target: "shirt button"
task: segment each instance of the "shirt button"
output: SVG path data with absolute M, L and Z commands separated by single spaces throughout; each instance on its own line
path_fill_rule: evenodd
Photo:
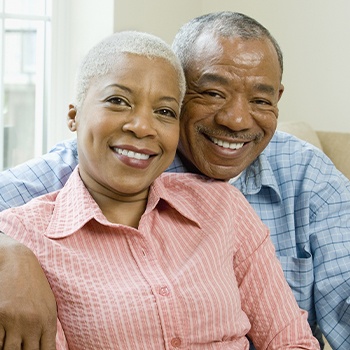
M 180 347 L 181 345 L 181 339 L 177 337 L 176 337 L 172 339 L 171 340 L 171 345 L 176 348 Z
M 162 286 L 164 287 L 160 287 L 159 292 L 160 295 L 164 296 L 168 296 L 170 293 L 170 291 L 168 287 L 166 286 Z

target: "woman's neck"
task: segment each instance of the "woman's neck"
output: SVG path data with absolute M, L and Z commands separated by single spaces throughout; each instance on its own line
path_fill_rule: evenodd
M 148 197 L 144 195 L 139 197 L 136 196 L 132 198 L 125 197 L 117 198 L 113 198 L 100 193 L 89 189 L 90 193 L 100 208 L 103 213 L 110 222 L 124 225 L 136 228 L 138 228 L 140 219 L 146 208 L 147 202 Z

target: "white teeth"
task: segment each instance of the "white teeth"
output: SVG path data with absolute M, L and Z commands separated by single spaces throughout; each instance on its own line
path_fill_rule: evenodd
M 230 143 L 226 141 L 223 141 L 213 137 L 211 137 L 212 142 L 224 148 L 235 149 L 239 149 L 243 147 L 244 143 Z
M 125 150 L 119 148 L 115 148 L 116 152 L 121 155 L 128 156 L 126 157 L 138 159 L 145 160 L 149 159 L 150 156 L 148 155 L 136 152 Z

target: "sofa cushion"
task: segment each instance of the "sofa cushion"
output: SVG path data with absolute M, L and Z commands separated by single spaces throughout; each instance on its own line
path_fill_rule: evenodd
M 279 122 L 277 129 L 289 133 L 297 137 L 310 143 L 319 148 L 331 159 L 334 164 L 346 177 L 350 179 L 350 133 L 315 131 L 308 123 L 301 121 L 292 121 L 288 122 Z
M 328 132 L 318 131 L 317 133 L 320 140 L 322 144 L 323 150 L 328 157 L 332 160 L 335 165 L 346 177 L 350 179 L 350 133 L 332 132 Z
M 295 136 L 303 140 L 308 142 L 322 150 L 323 150 L 323 148 L 317 133 L 308 123 L 301 121 L 292 121 L 288 122 L 279 122 L 277 128 L 278 130 L 286 132 Z

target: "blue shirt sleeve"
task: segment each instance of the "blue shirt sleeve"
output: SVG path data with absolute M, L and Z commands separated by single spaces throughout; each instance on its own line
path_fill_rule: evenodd
M 314 299 L 317 321 L 333 349 L 350 349 L 350 185 L 348 180 L 340 174 L 335 177 L 331 177 L 327 183 L 319 181 L 316 186 L 313 198 L 314 210 L 311 215 L 310 228 L 310 245 L 313 259 L 315 283 L 314 288 Z
M 27 202 L 34 197 L 57 190 L 63 187 L 68 178 L 78 163 L 78 159 L 76 139 L 73 139 L 59 143 L 51 150 L 46 154 L 26 162 L 15 167 L 4 171 L 0 173 L 0 211 L 12 207 L 21 205 Z

